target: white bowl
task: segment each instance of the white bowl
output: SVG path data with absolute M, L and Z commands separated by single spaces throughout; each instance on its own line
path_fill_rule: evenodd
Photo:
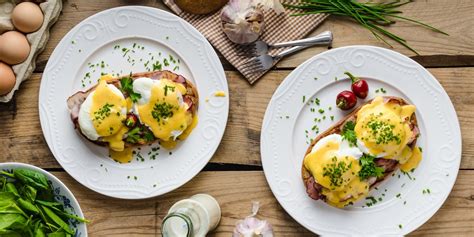
M 39 172 L 45 175 L 52 185 L 56 201 L 63 204 L 65 210 L 72 214 L 76 215 L 84 219 L 84 216 L 78 202 L 70 190 L 56 177 L 50 173 L 42 169 L 32 165 L 22 163 L 8 162 L 6 163 L 0 163 L 0 171 L 7 171 L 11 172 L 11 170 L 19 168 L 28 169 Z M 87 236 L 87 231 L 86 224 L 74 220 L 70 220 L 69 223 L 70 227 L 75 230 L 76 233 L 74 237 L 80 237 Z

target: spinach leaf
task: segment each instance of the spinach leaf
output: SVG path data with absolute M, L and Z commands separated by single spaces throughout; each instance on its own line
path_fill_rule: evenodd
M 3 214 L 20 214 L 24 216 L 24 217 L 28 217 L 28 216 L 15 202 L 11 202 L 7 205 L 1 206 L 0 209 L 0 215 Z
M 41 209 L 39 205 L 35 205 L 35 206 L 39 211 L 39 215 L 41 218 L 43 224 L 44 222 L 44 225 L 48 225 L 51 221 L 46 215 L 42 209 Z
M 38 203 L 44 206 L 56 208 L 62 208 L 62 204 L 58 202 L 51 202 L 39 200 L 37 200 L 36 203 Z
M 8 205 L 16 200 L 16 197 L 13 193 L 9 192 L 0 192 L 0 207 L 3 206 Z
M 0 229 L 0 236 L 5 237 L 22 237 L 22 233 L 20 232 L 16 232 L 18 231 L 12 230 Z
M 50 209 L 48 207 L 44 206 L 42 206 L 42 208 L 45 214 L 55 223 L 61 228 L 68 233 L 72 235 L 73 233 L 74 235 L 74 230 L 70 229 L 69 225 L 65 222 Z
M 1 174 L 10 178 L 13 178 L 14 180 L 15 177 L 13 173 L 10 173 L 5 171 L 1 171 L 0 174 Z
M 20 192 L 21 196 L 22 196 L 33 202 L 36 200 L 37 194 L 38 191 L 33 187 L 28 185 L 24 185 L 23 187 L 20 187 Z
M 34 233 L 34 237 L 46 237 L 46 235 L 42 227 L 37 227 L 39 228 L 35 228 Z
M 1 175 L 0 176 L 0 191 L 6 191 L 6 187 L 7 181 L 6 177 L 5 177 Z
M 46 236 L 51 237 L 67 237 L 72 235 L 65 233 L 67 232 L 61 231 L 58 231 L 51 233 Z
M 26 169 L 15 169 L 13 172 L 14 176 L 22 182 L 31 186 L 38 189 L 48 189 L 50 188 L 46 177 L 44 174 L 34 171 Z
M 30 201 L 19 198 L 17 201 L 18 205 L 24 210 L 31 213 L 35 214 L 39 214 L 39 211 L 34 204 L 33 205 Z
M 82 222 L 88 222 L 88 221 L 75 215 L 68 213 L 64 208 L 63 204 L 56 201 L 54 191 L 52 187 L 44 174 L 32 170 L 24 169 L 18 169 L 10 172 L 6 171 L 0 171 L 0 237 L 8 237 L 27 236 L 31 237 L 62 236 L 74 236 L 75 230 L 69 227 L 68 220 L 76 220 Z
M 73 219 L 77 220 L 81 222 L 88 223 L 89 221 L 83 218 L 78 217 L 80 216 L 70 214 L 63 210 L 62 205 L 62 204 L 55 202 L 48 202 L 39 200 L 36 202 L 42 205 L 42 206 L 46 206 L 50 208 L 51 210 L 55 211 L 56 214 L 62 217 L 69 219 Z
M 15 196 L 19 197 L 19 194 L 17 189 L 13 183 L 6 183 L 5 188 L 6 186 L 6 191 L 9 192 L 13 193 Z
M 15 213 L 9 213 L 5 214 L 0 214 L 0 230 L 6 230 L 10 229 L 11 230 L 21 230 L 25 229 L 27 221 L 27 220 L 23 215 Z

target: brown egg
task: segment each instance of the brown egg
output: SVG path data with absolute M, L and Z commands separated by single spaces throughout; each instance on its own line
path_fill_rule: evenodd
M 0 63 L 0 95 L 4 95 L 10 92 L 13 88 L 16 82 L 15 74 L 14 73 L 11 67 L 1 62 Z
M 16 6 L 13 10 L 11 17 L 12 22 L 16 29 L 24 33 L 30 33 L 38 30 L 41 26 L 43 24 L 44 16 L 41 9 L 37 4 L 30 2 L 22 2 Z
M 0 35 L 0 60 L 8 64 L 13 65 L 18 64 L 26 60 L 30 52 L 30 46 L 26 37 L 22 33 L 15 31 L 10 31 Z

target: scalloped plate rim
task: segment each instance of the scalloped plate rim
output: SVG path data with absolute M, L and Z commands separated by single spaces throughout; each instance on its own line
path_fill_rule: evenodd
M 276 90 L 274 95 L 278 94 L 278 100 L 284 96 L 276 93 L 284 89 L 287 93 L 292 88 L 282 88 L 295 85 L 290 82 L 296 79 L 295 77 L 302 74 L 304 69 L 309 70 L 310 64 L 321 58 L 328 56 L 336 55 L 341 52 L 360 49 L 389 55 L 391 54 L 399 58 L 390 60 L 399 60 L 414 66 L 414 69 L 421 69 L 421 73 L 425 78 L 434 79 L 430 83 L 440 89 L 440 96 L 448 99 L 450 116 L 454 116 L 454 120 L 446 126 L 455 125 L 453 131 L 456 135 L 453 139 L 458 143 L 453 146 L 456 151 L 452 153 L 455 158 L 455 162 L 451 169 L 449 184 L 449 188 L 443 190 L 444 194 L 435 206 L 433 213 L 429 214 L 425 217 L 409 230 L 405 229 L 398 230 L 398 234 L 406 234 L 414 230 L 420 226 L 436 213 L 436 212 L 446 200 L 454 185 L 460 166 L 462 148 L 460 127 L 456 112 L 448 95 L 441 85 L 430 72 L 413 60 L 397 52 L 383 48 L 373 46 L 359 45 L 354 45 L 333 49 L 314 56 L 307 60 L 290 73 L 283 81 Z M 294 210 L 289 208 L 288 200 L 278 195 L 278 185 L 275 180 L 277 177 L 273 174 L 275 165 L 272 161 L 278 162 L 271 154 L 270 128 L 277 116 L 278 103 L 272 97 L 265 112 L 265 115 L 262 124 L 268 129 L 262 130 L 261 139 L 261 148 L 262 163 L 265 177 L 274 195 L 280 204 L 292 218 L 307 229 L 320 234 L 348 234 L 348 232 L 337 230 L 324 230 L 320 227 L 316 227 L 310 224 L 304 219 L 302 219 L 301 213 L 297 214 Z M 358 233 L 350 233 L 358 235 L 366 235 L 370 233 L 363 230 Z M 304 198 L 308 198 L 306 193 L 299 193 L 292 196 L 304 195 Z M 301 179 L 299 184 L 294 184 L 303 186 Z M 311 200 L 313 204 L 320 201 Z M 396 229 L 395 225 L 390 228 Z M 338 65 L 333 67 L 340 67 Z M 298 78 L 300 80 L 304 79 Z

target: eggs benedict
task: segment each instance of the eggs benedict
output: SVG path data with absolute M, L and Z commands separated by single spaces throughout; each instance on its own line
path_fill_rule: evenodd
M 78 121 L 79 127 L 82 133 L 89 139 L 95 141 L 100 139 L 109 143 L 110 148 L 114 150 L 120 151 L 124 149 L 124 143 L 121 136 L 129 130 L 122 124 L 127 115 L 127 103 L 125 98 L 121 91 L 113 84 L 108 84 L 107 81 L 111 77 L 103 76 L 99 81 L 99 83 L 95 90 L 89 94 L 79 110 Z
M 76 93 L 67 100 L 72 120 L 78 132 L 91 141 L 99 145 L 108 147 L 110 155 L 115 160 L 123 163 L 130 162 L 132 158 L 132 147 L 158 142 L 167 149 L 173 148 L 179 140 L 184 140 L 197 124 L 197 117 L 198 95 L 194 85 L 183 77 L 168 71 L 155 71 L 114 78 L 108 75 L 101 77 L 98 84 L 87 91 Z
M 302 167 L 302 176 L 308 195 L 315 200 L 321 199 L 330 205 L 340 208 L 353 203 L 367 196 L 371 187 L 385 179 L 389 174 L 399 168 L 405 172 L 411 171 L 417 167 L 422 158 L 421 151 L 416 145 L 416 141 L 419 134 L 415 112 L 415 106 L 407 103 L 402 99 L 397 97 L 377 97 L 355 110 L 315 139 L 307 150 Z

